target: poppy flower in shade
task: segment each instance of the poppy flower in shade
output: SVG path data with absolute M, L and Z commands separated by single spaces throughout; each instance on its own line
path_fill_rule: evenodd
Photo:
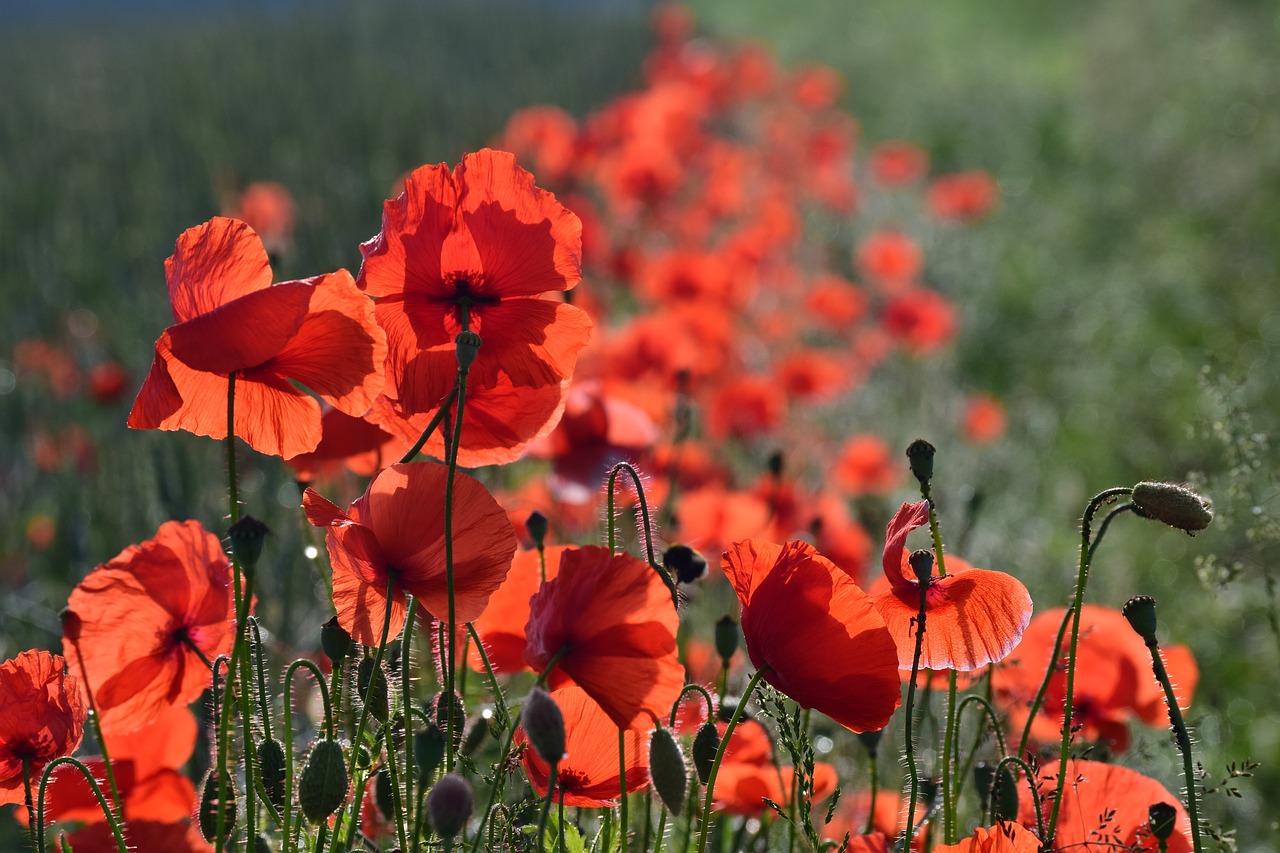
M 923 253 L 914 239 L 899 231 L 877 231 L 867 236 L 857 247 L 855 261 L 859 269 L 883 289 L 889 292 L 899 292 L 918 276 L 923 268 Z
M 679 620 L 668 589 L 648 563 L 623 553 L 612 553 L 605 547 L 568 548 L 561 554 L 558 574 L 530 599 L 525 658 L 532 668 L 541 672 L 557 658 L 552 683 L 566 676 L 592 696 L 619 729 L 647 725 L 653 720 L 667 717 L 684 683 L 684 669 L 677 656 L 676 635 Z
M 528 669 L 524 655 L 526 644 L 525 627 L 530 614 L 530 600 L 538 591 L 542 582 L 542 558 L 536 548 L 518 551 L 512 562 L 510 571 L 501 586 L 494 592 L 484 613 L 474 621 L 474 626 L 483 643 L 491 664 L 496 673 L 512 673 Z M 557 576 L 561 558 L 568 546 L 550 546 L 545 548 L 545 571 L 548 582 Z M 477 671 L 483 671 L 483 664 L 478 653 L 473 650 L 471 662 Z
M 286 460 L 298 482 L 310 483 L 321 477 L 329 477 L 345 467 L 360 476 L 371 476 L 386 465 L 398 460 L 412 444 L 400 440 L 368 419 L 351 416 L 336 409 L 330 409 L 322 415 L 322 439 L 314 450 Z
M 1108 837 L 1116 842 L 1107 849 L 1154 851 L 1160 846 L 1151 834 L 1148 819 L 1148 809 L 1152 804 L 1163 803 L 1174 806 L 1176 813 L 1174 829 L 1167 841 L 1167 853 L 1187 853 L 1192 850 L 1190 820 L 1180 801 L 1159 782 L 1133 770 L 1118 765 L 1073 758 L 1067 762 L 1067 782 L 1063 790 L 1055 836 L 1052 840 L 1053 850 L 1094 849 L 1100 837 Z M 1040 808 L 1047 827 L 1057 776 L 1052 774 L 1038 778 Z M 1019 796 L 1018 822 L 1027 828 L 1036 827 L 1035 805 L 1029 796 Z
M 975 828 L 972 837 L 965 839 L 954 845 L 941 845 L 934 848 L 935 853 L 1039 853 L 1041 846 L 1040 839 L 1030 831 L 1018 824 L 1007 822 L 999 822 L 990 828 L 980 827 Z
M 124 830 L 124 836 L 130 850 L 148 853 L 213 853 L 214 847 L 204 840 L 198 829 L 186 821 L 172 822 L 161 822 L 146 820 L 130 820 Z M 77 853 L 114 853 L 118 849 L 109 825 L 105 822 L 88 825 L 66 837 L 66 846 L 58 849 Z
M 814 280 L 803 303 L 812 320 L 833 331 L 845 332 L 866 313 L 867 297 L 855 284 L 832 274 L 824 274 Z
M 305 280 L 273 284 L 266 251 L 255 232 L 242 221 L 218 217 L 182 233 L 165 268 L 176 325 L 167 328 L 155 345 L 155 357 L 128 419 L 131 429 L 184 430 L 217 439 L 226 438 L 228 375 L 235 371 L 235 434 L 259 452 L 287 457 L 314 450 L 321 438 L 321 409 L 318 401 L 291 383 L 300 382 L 338 409 L 355 416 L 366 413 L 383 384 L 381 366 L 386 357 L 385 335 L 376 323 L 370 305 L 345 270 Z
M 381 641 L 383 622 L 390 607 L 389 636 L 395 636 L 405 624 L 406 594 L 413 595 L 430 614 L 448 619 L 448 596 L 444 550 L 444 500 L 449 469 L 437 463 L 394 464 L 378 474 L 346 513 L 310 488 L 304 493 L 303 506 L 312 525 L 327 528 L 326 543 L 333 569 L 333 598 L 340 624 L 357 642 L 374 647 Z M 456 472 L 453 493 L 453 549 L 455 616 L 459 624 L 475 620 L 482 614 L 492 593 L 503 584 L 518 544 L 506 514 L 483 485 L 466 474 Z M 386 597 L 388 582 L 395 580 L 390 600 Z
M 95 402 L 105 406 L 115 404 L 125 393 L 128 375 L 117 362 L 107 361 L 96 365 L 87 373 L 86 380 L 89 393 Z
M 112 560 L 95 568 L 71 593 L 64 623 L 63 653 L 78 672 L 81 663 L 107 735 L 130 732 L 150 724 L 166 707 L 193 703 L 212 682 L 208 662 L 232 650 L 235 611 L 231 567 L 218 538 L 196 521 L 162 523 L 154 538 L 127 548 Z
M 871 434 L 860 434 L 849 437 L 843 445 L 832 472 L 836 484 L 850 496 L 857 497 L 869 494 L 884 494 L 896 489 L 903 477 L 904 467 L 891 452 L 887 442 L 881 437 Z
M 831 352 L 812 348 L 803 348 L 795 351 L 782 358 L 776 369 L 777 380 L 788 396 L 799 401 L 811 403 L 820 403 L 833 400 L 848 388 L 853 375 L 850 364 Z
M 585 312 L 561 301 L 541 298 L 545 292 L 570 290 L 580 279 L 581 227 L 577 217 L 558 203 L 552 194 L 536 187 L 532 175 L 517 165 L 513 154 L 486 149 L 466 156 L 452 172 L 443 164 L 419 167 L 405 179 L 405 191 L 384 205 L 382 232 L 361 246 L 363 259 L 358 286 L 375 297 L 377 321 L 388 332 L 387 392 L 407 415 L 435 409 L 453 386 L 457 372 L 454 338 L 465 326 L 480 335 L 484 343 L 470 369 L 469 389 L 495 386 L 501 370 L 515 387 L 557 386 L 571 376 L 578 353 L 587 342 L 591 324 Z
M 998 202 L 999 189 L 994 179 L 984 171 L 976 170 L 941 176 L 934 180 L 926 196 L 926 205 L 931 214 L 939 218 L 963 222 L 979 219 L 993 209 Z
M 741 627 L 751 664 L 764 671 L 764 679 L 803 707 L 816 709 L 854 732 L 882 729 L 901 700 L 894 640 L 866 594 L 846 574 L 804 541 L 780 545 L 757 538 L 735 543 L 722 557 L 722 566 L 741 602 Z
M 928 579 L 927 618 L 919 666 L 926 669 L 968 671 L 1002 659 L 1016 646 L 1032 615 L 1032 601 L 1024 585 L 1013 576 L 1000 572 L 964 566 L 942 577 L 934 575 Z M 903 505 L 888 524 L 882 564 L 890 588 L 874 597 L 874 603 L 897 644 L 899 667 L 911 670 L 916 640 L 915 632 L 921 598 L 919 584 L 907 562 L 906 537 L 911 531 L 928 523 L 929 502 L 924 501 Z
M 786 398 L 780 393 L 776 382 L 770 377 L 746 375 L 715 385 L 706 412 L 706 431 L 712 438 L 721 439 L 729 437 L 747 439 L 759 436 L 777 427 L 785 415 L 787 407 Z
M 970 443 L 980 445 L 989 444 L 1004 436 L 1007 420 L 1004 406 L 992 396 L 980 393 L 971 395 L 965 403 L 962 420 L 963 434 Z
M 1152 675 L 1150 652 L 1119 610 L 1085 603 L 1081 611 L 1081 630 L 1077 650 L 1077 674 L 1073 704 L 1073 724 L 1081 727 L 1080 736 L 1086 741 L 1104 744 L 1115 753 L 1127 749 L 1130 740 L 1129 723 L 1134 717 L 1153 727 L 1168 724 L 1164 691 Z M 1009 715 L 1011 730 L 1021 732 L 1027 721 L 1027 711 L 1051 663 L 1052 651 L 1065 610 L 1061 607 L 1038 614 L 1031 622 L 1017 647 L 992 675 L 996 699 Z M 1030 733 L 1032 742 L 1049 744 L 1060 741 L 1065 703 L 1065 641 Z M 1198 669 L 1186 646 L 1171 646 L 1160 649 L 1183 708 L 1189 707 L 1198 679 Z
M 87 706 L 76 678 L 65 673 L 65 662 L 63 657 L 31 649 L 0 665 L 0 805 L 25 802 L 24 764 L 34 779 L 39 779 L 45 765 L 57 758 L 72 754 L 80 743 L 87 716 Z
M 288 248 L 292 239 L 295 217 L 295 203 L 287 188 L 278 182 L 259 181 L 248 184 L 238 196 L 224 203 L 223 215 L 246 222 L 260 236 L 264 244 L 273 255 L 278 255 Z
M 896 295 L 886 304 L 882 313 L 881 323 L 892 339 L 905 346 L 908 351 L 916 355 L 925 355 L 947 343 L 954 337 L 957 324 L 954 306 L 939 293 L 922 287 L 914 287 Z
M 924 176 L 928 166 L 928 158 L 926 152 L 915 143 L 901 140 L 890 140 L 878 144 L 871 152 L 869 165 L 873 180 L 884 186 L 894 187 L 912 184 Z
M 758 816 L 769 808 L 764 798 L 771 800 L 786 809 L 790 805 L 795 773 L 793 766 L 760 765 L 722 761 L 716 780 L 714 810 L 744 816 Z M 837 783 L 837 775 L 834 766 L 817 761 L 814 766 L 813 792 L 811 798 L 813 804 L 822 801 L 834 791 Z
M 619 760 L 619 726 L 581 687 L 569 685 L 552 691 L 550 695 L 559 708 L 564 719 L 566 752 L 557 769 L 555 800 L 567 806 L 602 808 L 616 806 L 621 787 Z M 641 790 L 649 781 L 647 732 L 628 728 L 624 733 L 623 762 L 626 768 L 627 791 Z M 539 797 L 545 797 L 548 790 L 550 767 L 533 748 L 527 747 L 522 752 L 521 761 L 531 785 Z M 523 744 L 529 739 L 521 726 L 514 734 L 514 743 Z

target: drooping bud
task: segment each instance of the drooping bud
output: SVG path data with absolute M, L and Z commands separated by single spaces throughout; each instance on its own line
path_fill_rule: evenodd
M 715 624 L 715 644 L 718 654 L 726 665 L 732 658 L 739 646 L 740 636 L 739 626 L 735 620 L 728 616 L 724 616 Z
M 456 691 L 447 695 L 443 690 L 431 700 L 429 712 L 441 732 L 449 733 L 449 720 L 450 708 L 452 704 L 453 724 L 453 739 L 455 750 L 459 747 L 463 737 L 466 718 L 465 707 L 462 698 Z
M 1133 489 L 1131 500 L 1134 512 L 1139 516 L 1161 522 L 1192 535 L 1206 528 L 1213 519 L 1212 507 L 1207 499 L 1186 487 L 1171 483 L 1157 482 L 1139 482 Z
M 427 806 L 430 823 L 435 832 L 443 838 L 453 838 L 463 830 L 472 813 L 472 792 L 470 786 L 463 777 L 455 773 L 447 773 L 434 784 L 427 795 Z
M 284 807 L 285 799 L 286 766 L 284 749 L 281 743 L 272 737 L 259 742 L 256 749 L 258 762 L 262 783 L 268 799 L 278 811 Z
M 360 698 L 368 706 L 369 714 L 384 724 L 389 718 L 388 682 L 385 674 L 374 657 L 363 657 L 357 667 L 357 687 Z
M 244 515 L 228 528 L 228 536 L 233 554 L 247 572 L 255 568 L 261 555 L 266 537 L 270 531 L 266 524 L 250 515 Z
M 658 728 L 652 734 L 649 747 L 649 761 L 651 781 L 655 790 L 666 807 L 672 814 L 679 815 L 683 807 L 687 785 L 687 772 L 684 757 L 670 730 L 665 728 Z
M 721 739 L 717 728 L 711 721 L 702 725 L 696 733 L 692 747 L 692 758 L 700 782 L 705 785 L 709 779 L 716 754 L 719 749 Z
M 82 621 L 78 614 L 69 607 L 64 607 L 59 614 L 64 637 L 73 644 L 78 643 L 82 628 Z
M 978 761 L 973 768 L 973 774 L 976 790 L 978 794 L 981 808 L 984 813 L 988 810 L 993 786 L 995 779 L 995 765 L 986 761 Z
M 425 729 L 414 731 L 414 757 L 420 780 L 424 780 L 440 766 L 444 759 L 446 751 L 445 734 L 434 724 L 429 724 Z
M 1122 613 L 1136 633 L 1149 645 L 1156 644 L 1157 617 L 1155 600 L 1151 596 L 1139 595 L 1129 599 L 1122 608 Z
M 455 338 L 456 354 L 460 368 L 467 371 L 478 355 L 481 344 L 481 337 L 473 331 L 463 329 Z
M 535 686 L 526 697 L 521 713 L 521 723 L 530 743 L 541 758 L 549 765 L 555 765 L 564 757 L 566 749 L 565 725 L 562 713 L 557 703 L 545 690 Z
M 663 566 L 670 572 L 674 572 L 679 583 L 687 584 L 695 582 L 704 576 L 707 570 L 707 560 L 698 551 L 684 544 L 677 544 L 667 548 L 663 555 Z
M 1148 811 L 1148 822 L 1151 833 L 1158 842 L 1166 842 L 1174 831 L 1177 814 L 1175 806 L 1168 803 L 1161 802 L 1150 805 Z
M 531 512 L 526 521 L 525 526 L 536 548 L 542 550 L 545 546 L 545 537 L 548 531 L 549 525 L 547 517 L 539 511 L 535 510 Z
M 222 847 L 217 835 L 219 813 L 222 813 L 224 840 L 233 834 L 237 816 L 236 795 L 232 779 L 227 773 L 216 774 L 211 770 L 206 776 L 202 788 L 197 821 L 202 836 L 216 847 Z M 220 802 L 219 797 L 220 785 L 218 776 L 222 777 L 221 788 L 226 794 L 226 800 Z
M 1016 821 L 1018 813 L 1018 797 L 1017 782 L 1009 767 L 1005 766 L 999 770 L 996 776 L 992 792 L 993 799 L 992 810 L 994 820 L 998 821 L 1003 820 Z
M 918 439 L 910 444 L 906 451 L 911 471 L 923 488 L 932 480 L 934 470 L 934 459 L 936 452 L 936 448 L 928 442 L 922 439 Z
M 348 788 L 347 770 L 341 746 L 334 740 L 322 739 L 315 744 L 302 771 L 298 787 L 298 800 L 303 814 L 314 823 L 321 823 L 340 808 L 346 796 Z
M 883 735 L 883 730 L 867 731 L 855 734 L 866 750 L 869 756 L 873 758 L 878 754 L 879 745 Z
M 350 634 L 340 625 L 336 616 L 329 619 L 321 628 L 320 635 L 321 648 L 332 663 L 338 664 L 349 655 L 353 644 Z
M 388 769 L 382 769 L 375 775 L 374 792 L 374 801 L 379 811 L 385 819 L 391 820 L 394 815 L 394 793 L 391 775 Z
M 932 577 L 934 565 L 934 554 L 928 550 L 921 549 L 911 553 L 908 559 L 909 564 L 919 583 L 923 585 L 928 583 Z

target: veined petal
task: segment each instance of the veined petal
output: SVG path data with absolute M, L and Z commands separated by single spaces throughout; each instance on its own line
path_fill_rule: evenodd
M 902 573 L 902 556 L 907 536 L 911 531 L 928 523 L 928 514 L 929 506 L 927 500 L 912 504 L 903 504 L 891 520 L 887 528 L 882 563 L 885 575 L 895 589 L 916 589 Z
M 212 311 L 224 304 L 271 285 L 272 276 L 267 253 L 255 231 L 244 222 L 224 217 L 215 217 L 204 224 L 185 230 L 177 240 L 174 253 L 165 262 L 170 301 L 176 323 L 182 323 Z
M 483 342 L 478 356 L 471 369 L 471 380 L 482 387 L 496 384 L 498 371 L 504 371 L 515 385 L 539 386 L 558 383 L 572 375 L 578 354 L 589 341 L 592 323 L 588 315 L 577 307 L 564 303 L 535 297 L 504 299 L 498 304 L 481 306 L 472 311 L 472 329 L 480 335 Z
M 408 293 L 450 296 L 453 289 L 443 281 L 440 266 L 441 246 L 454 221 L 457 196 L 449 170 L 444 164 L 421 166 L 406 178 L 404 192 L 384 204 L 382 231 L 372 239 L 361 246 L 363 261 L 358 278 L 359 288 L 376 297 Z
M 259 366 L 273 357 L 297 334 L 307 313 L 313 290 L 310 282 L 297 281 L 283 283 L 252 292 L 168 329 L 171 350 L 177 358 L 193 369 L 204 372 L 225 374 Z

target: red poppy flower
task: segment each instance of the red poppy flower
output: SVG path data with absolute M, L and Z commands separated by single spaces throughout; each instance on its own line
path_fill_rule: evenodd
M 939 218 L 960 221 L 969 221 L 980 218 L 994 208 L 999 199 L 999 188 L 993 178 L 984 171 L 977 170 L 941 176 L 930 186 L 926 199 L 926 204 L 930 212 Z
M 383 384 L 380 368 L 386 354 L 385 335 L 376 325 L 368 300 L 359 293 L 347 271 L 273 285 L 266 251 L 254 231 L 244 222 L 218 217 L 182 233 L 165 267 L 176 325 L 167 328 L 156 344 L 154 361 L 128 419 L 130 428 L 184 430 L 218 439 L 226 437 L 228 375 L 235 371 L 235 434 L 262 453 L 288 457 L 313 450 L 321 439 L 320 403 L 291 383 L 300 382 L 338 409 L 357 416 L 366 413 Z
M 950 341 L 954 337 L 957 324 L 954 306 L 940 294 L 925 287 L 914 287 L 897 295 L 884 306 L 881 321 L 884 328 L 892 338 L 906 347 L 908 351 L 916 355 L 925 355 Z
M 559 655 L 554 675 L 570 678 L 592 697 L 620 729 L 648 725 L 651 720 L 667 717 L 684 683 L 684 670 L 677 656 L 676 637 L 678 617 L 668 588 L 647 563 L 629 555 L 594 546 L 566 549 L 561 555 L 558 575 L 540 589 L 529 602 L 530 616 L 525 629 L 527 637 L 526 660 L 535 670 L 542 671 Z
M 989 828 L 979 827 L 974 829 L 974 835 L 953 845 L 941 845 L 935 848 L 935 853 L 1039 853 L 1041 846 L 1040 839 L 1030 831 L 1017 824 L 1006 822 L 1000 822 Z
M 867 298 L 857 285 L 832 274 L 825 274 L 816 278 L 810 288 L 804 304 L 812 320 L 833 331 L 847 332 L 854 323 L 863 317 L 866 311 Z
M 98 403 L 105 406 L 114 404 L 123 396 L 129 376 L 117 362 L 108 361 L 95 365 L 86 376 L 90 396 Z
M 863 789 L 854 791 L 841 798 L 832 820 L 819 830 L 823 838 L 839 842 L 847 832 L 853 837 L 857 837 L 867 825 L 868 814 L 873 808 L 870 790 Z M 906 810 L 900 790 L 877 790 L 872 819 L 872 830 L 887 837 L 899 837 L 905 829 Z M 918 803 L 915 824 L 920 826 L 928 810 L 927 803 Z M 924 850 L 927 831 L 915 837 L 911 848 Z
M 926 669 L 967 671 L 1004 658 L 1017 644 L 1029 622 L 1033 603 L 1024 585 L 1010 574 L 966 567 L 942 577 L 934 576 L 928 580 L 927 618 L 919 666 Z M 928 502 L 902 505 L 888 526 L 882 565 L 891 587 L 874 598 L 874 603 L 897 643 L 899 667 L 908 670 L 912 669 L 915 644 L 915 627 L 920 605 L 920 586 L 907 564 L 906 538 L 909 532 L 928 523 Z
M 621 788 L 619 773 L 619 727 L 605 710 L 581 687 L 569 685 L 553 691 L 550 695 L 559 707 L 565 723 L 566 754 L 558 764 L 555 800 L 568 806 L 599 808 L 616 805 Z M 623 753 L 628 791 L 641 790 L 648 782 L 648 735 L 644 731 L 629 729 L 624 734 Z M 521 761 L 531 785 L 539 797 L 546 797 L 549 781 L 549 765 L 531 748 L 525 748 L 521 756 Z M 528 741 L 522 726 L 515 731 L 514 740 L 518 745 Z
M 770 377 L 745 375 L 735 379 L 721 382 L 714 387 L 706 414 L 706 428 L 709 435 L 716 439 L 757 437 L 777 427 L 786 413 L 786 399 L 778 390 L 777 384 Z
M 452 389 L 457 371 L 454 338 L 465 324 L 483 338 L 483 342 L 468 379 L 476 388 L 495 386 L 501 370 L 516 387 L 556 386 L 572 374 L 578 351 L 587 343 L 591 323 L 584 311 L 560 301 L 541 298 L 545 292 L 569 290 L 580 280 L 581 228 L 579 220 L 549 193 L 534 186 L 534 176 L 518 166 L 512 154 L 486 149 L 466 156 L 451 173 L 444 164 L 420 167 L 407 177 L 403 194 L 385 203 L 382 232 L 361 246 L 363 259 L 358 286 L 375 297 L 377 320 L 388 333 L 387 392 L 407 414 L 429 411 Z
M 546 105 L 537 105 L 518 110 L 508 118 L 501 138 L 497 141 L 497 148 L 512 152 L 543 181 L 552 184 L 559 184 L 568 178 L 577 158 L 577 123 L 571 114 L 558 107 Z
M 260 237 L 269 251 L 276 255 L 287 249 L 292 238 L 295 218 L 295 206 L 292 196 L 284 185 L 271 181 L 259 181 L 248 184 L 237 197 L 224 205 L 223 215 L 246 222 Z
M 872 151 L 870 157 L 870 169 L 872 177 L 879 184 L 892 187 L 908 185 L 920 179 L 928 168 L 928 160 L 926 152 L 915 143 L 901 140 L 890 140 L 878 144 Z
M 877 231 L 867 236 L 858 246 L 855 257 L 858 268 L 883 288 L 892 292 L 900 291 L 918 276 L 923 268 L 923 253 L 914 239 L 899 231 Z
M 302 499 L 308 518 L 314 526 L 327 527 L 326 543 L 333 569 L 333 598 L 340 624 L 357 642 L 374 647 L 380 642 L 388 606 L 392 612 L 388 636 L 395 636 L 404 625 L 406 594 L 412 594 L 431 615 L 447 620 L 448 602 L 444 553 L 444 497 L 448 470 L 443 464 L 425 463 L 395 464 L 380 472 L 346 513 L 309 488 Z M 453 494 L 453 546 L 455 611 L 458 624 L 476 620 L 508 573 L 518 543 L 505 513 L 482 484 L 465 474 L 456 473 Z M 386 598 L 389 579 L 395 581 L 391 599 Z
M 890 451 L 888 444 L 883 438 L 872 434 L 860 434 L 849 437 L 843 445 L 832 472 L 836 484 L 853 498 L 869 494 L 885 494 L 896 488 L 902 479 L 904 467 Z
M 161 822 L 146 820 L 130 820 L 124 830 L 124 836 L 129 849 L 145 853 L 159 852 L 168 853 L 213 853 L 214 847 L 206 842 L 194 826 L 184 821 L 174 822 Z M 86 826 L 65 838 L 67 846 L 58 849 L 77 853 L 116 853 L 117 847 L 108 823 L 102 822 Z
M 786 809 L 790 805 L 795 772 L 792 766 L 755 765 L 736 762 L 722 763 L 716 779 L 714 810 L 745 816 L 759 816 L 768 808 L 765 797 Z M 821 802 L 833 792 L 837 783 L 837 775 L 834 766 L 816 761 L 814 768 L 814 786 L 812 802 Z
M 1190 820 L 1180 801 L 1159 782 L 1133 770 L 1118 765 L 1074 758 L 1067 763 L 1067 782 L 1064 789 L 1055 836 L 1052 840 L 1054 850 L 1091 849 L 1100 837 L 1114 838 L 1118 849 L 1156 851 L 1159 845 L 1149 830 L 1148 809 L 1152 804 L 1163 803 L 1174 806 L 1176 811 L 1175 829 L 1168 839 L 1168 853 L 1188 853 L 1192 850 Z M 1046 823 L 1052 808 L 1052 794 L 1056 787 L 1056 774 L 1038 778 L 1040 806 Z M 1019 796 L 1019 823 L 1028 828 L 1036 826 L 1035 805 L 1029 796 Z
M 87 715 L 87 708 L 77 679 L 65 673 L 64 658 L 43 651 L 30 650 L 0 664 L 0 805 L 25 802 L 23 769 L 26 764 L 33 779 L 39 779 L 45 765 L 54 759 L 71 754 L 79 745 Z
M 783 357 L 776 368 L 777 381 L 789 397 L 806 403 L 821 403 L 833 400 L 848 388 L 853 375 L 851 365 L 834 353 L 813 348 L 801 348 Z
M 869 599 L 851 578 L 804 541 L 779 545 L 757 538 L 733 544 L 720 561 L 741 602 L 741 627 L 750 659 L 757 668 L 767 668 L 763 678 L 805 708 L 814 708 L 855 732 L 882 729 L 901 700 L 894 641 Z
M 971 443 L 981 445 L 996 441 L 1004 435 L 1007 421 L 1005 410 L 1002 404 L 992 396 L 979 393 L 970 396 L 965 405 L 962 422 L 964 436 Z
M 336 409 L 330 409 L 322 415 L 322 439 L 314 450 L 288 459 L 287 464 L 293 469 L 296 480 L 303 483 L 312 483 L 319 477 L 330 477 L 344 466 L 360 476 L 371 476 L 383 467 L 396 461 L 413 444 L 397 438 L 368 419 L 351 416 Z
M 526 644 L 525 626 L 530 616 L 530 600 L 538 591 L 542 583 L 542 558 L 536 548 L 518 551 L 504 582 L 493 594 L 484 613 L 474 621 L 474 626 L 484 645 L 492 667 L 499 673 L 511 673 L 528 669 L 524 656 Z M 557 576 L 561 558 L 568 546 L 550 546 L 545 548 L 545 571 L 548 582 Z M 472 651 L 472 664 L 478 671 L 484 668 L 479 654 Z
M 231 567 L 218 539 L 196 521 L 162 523 L 154 538 L 126 548 L 115 558 L 97 567 L 71 592 L 68 608 L 74 618 L 64 620 L 63 654 L 73 663 L 79 657 L 107 734 L 131 732 L 152 723 L 167 706 L 192 703 L 211 685 L 211 673 L 201 654 L 209 661 L 231 650 L 234 634 L 234 602 Z

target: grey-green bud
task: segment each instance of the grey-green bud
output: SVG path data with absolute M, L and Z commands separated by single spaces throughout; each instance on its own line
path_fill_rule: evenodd
M 1131 500 L 1134 513 L 1140 516 L 1161 522 L 1192 535 L 1206 528 L 1211 523 L 1213 516 L 1211 504 L 1207 499 L 1186 487 L 1171 483 L 1159 482 L 1139 482 L 1133 489 Z
M 649 761 L 651 782 L 663 803 L 672 814 L 678 815 L 682 812 L 687 785 L 687 772 L 683 754 L 669 729 L 659 728 L 652 733 L 649 748 Z

